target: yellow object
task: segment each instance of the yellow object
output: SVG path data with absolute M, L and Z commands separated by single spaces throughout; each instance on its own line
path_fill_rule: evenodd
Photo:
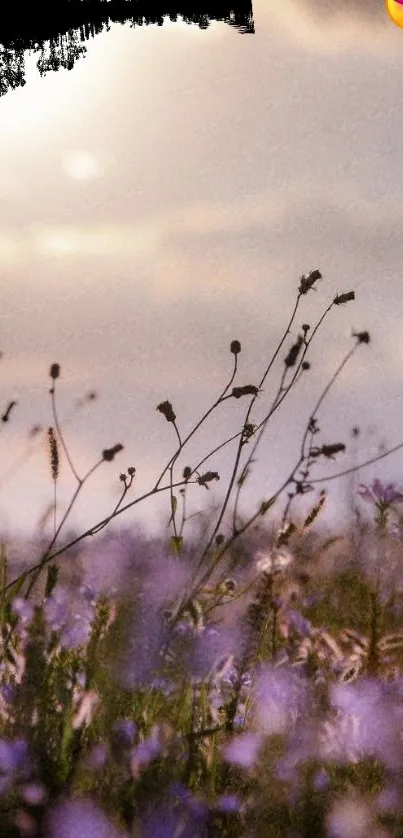
M 403 0 L 386 0 L 386 7 L 389 15 L 392 21 L 399 27 L 403 28 Z

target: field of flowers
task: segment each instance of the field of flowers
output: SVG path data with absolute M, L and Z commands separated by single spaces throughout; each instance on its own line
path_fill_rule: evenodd
M 63 540 L 67 521 L 85 483 L 104 462 L 112 462 L 124 449 L 120 443 L 104 450 L 95 466 L 82 478 L 76 470 L 59 420 L 56 397 L 62 370 L 56 362 L 50 366 L 51 425 L 46 431 L 53 493 L 51 538 L 32 563 L 15 572 L 5 542 L 0 552 L 0 836 L 64 838 L 267 838 L 382 838 L 403 836 L 403 514 L 403 489 L 373 477 L 355 493 L 355 522 L 331 537 L 320 523 L 327 493 L 314 478 L 315 464 L 335 459 L 346 450 L 343 442 L 322 442 L 318 411 L 351 357 L 371 340 L 367 331 L 353 333 L 353 342 L 310 413 L 295 465 L 283 484 L 247 518 L 240 513 L 242 492 L 271 419 L 301 378 L 309 374 L 309 349 L 331 309 L 355 300 L 353 290 L 335 296 L 314 326 L 303 322 L 295 341 L 289 339 L 303 298 L 315 289 L 322 275 L 315 269 L 300 277 L 295 305 L 281 341 L 254 383 L 235 384 L 241 347 L 237 339 L 229 344 L 232 368 L 226 387 L 189 433 L 182 435 L 172 403 L 163 400 L 156 408 L 174 434 L 175 451 L 148 492 L 129 501 L 136 474 L 134 466 L 120 474 L 121 497 L 109 516 L 73 538 Z M 159 493 L 166 493 L 170 536 L 148 538 L 126 534 L 118 546 L 107 525 L 126 510 Z M 240 426 L 193 467 L 182 463 L 184 448 L 205 421 L 228 398 L 246 406 Z M 225 487 L 223 503 L 203 517 L 199 533 L 187 532 L 186 497 L 199 486 L 213 489 L 218 482 Z M 122 570 L 114 588 L 88 573 L 83 558 L 89 537 L 93 556 L 113 565 L 119 548 Z M 57 494 L 60 457 L 64 456 L 78 484 L 65 514 L 58 516 Z M 214 455 L 229 444 L 234 448 L 233 468 L 226 476 L 214 470 Z M 311 492 L 310 512 L 301 514 L 300 496 Z M 10 401 L 1 421 L 12 421 L 14 403 Z M 278 379 L 266 404 L 269 374 Z M 339 472 L 339 476 L 367 465 L 369 461 Z

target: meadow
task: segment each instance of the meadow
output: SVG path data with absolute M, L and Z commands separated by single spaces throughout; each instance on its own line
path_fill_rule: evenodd
M 45 431 L 49 466 L 52 535 L 29 564 L 19 567 L 10 560 L 12 545 L 2 542 L 0 557 L 0 835 L 57 838 L 240 838 L 361 838 L 403 837 L 403 513 L 403 489 L 373 476 L 355 492 L 353 521 L 331 536 L 320 522 L 328 493 L 315 478 L 316 465 L 341 460 L 347 446 L 339 440 L 328 440 L 320 424 L 320 410 L 347 364 L 371 342 L 368 331 L 353 332 L 349 347 L 310 411 L 292 471 L 271 496 L 259 501 L 252 516 L 242 513 L 242 495 L 272 417 L 281 409 L 287 423 L 287 395 L 309 376 L 311 342 L 320 340 L 330 311 L 354 302 L 355 292 L 347 289 L 329 301 L 314 326 L 301 319 L 300 306 L 311 292 L 327 293 L 319 269 L 300 276 L 295 301 L 282 337 L 253 383 L 238 382 L 238 361 L 243 348 L 235 338 L 228 347 L 231 369 L 227 383 L 209 409 L 184 434 L 170 400 L 157 404 L 162 431 L 172 433 L 173 453 L 148 491 L 136 497 L 136 467 L 120 472 L 121 494 L 110 515 L 74 537 L 65 537 L 66 527 L 83 487 L 99 467 L 124 457 L 121 442 L 106 448 L 84 478 L 78 474 L 58 414 L 57 392 L 64 378 L 58 362 L 50 364 L 50 425 Z M 143 501 L 164 494 L 170 526 L 158 537 L 135 536 L 129 529 L 118 545 L 107 529 L 114 520 Z M 228 400 L 238 401 L 243 419 L 230 437 L 218 443 L 195 465 L 186 464 L 186 447 L 211 415 Z M 225 489 L 222 501 L 212 503 L 190 531 L 187 501 L 192 492 L 210 500 L 218 486 Z M 76 488 L 64 513 L 59 515 L 58 496 L 61 457 L 76 478 Z M 235 453 L 227 474 L 216 472 L 213 457 L 229 445 Z M 375 464 L 392 450 L 345 470 L 341 467 L 332 479 Z M 82 555 L 90 541 L 96 570 L 90 576 Z M 9 403 L 1 419 L 12 423 L 14 402 Z M 120 565 L 114 586 L 108 580 L 110 566 Z M 302 510 L 301 497 L 310 496 L 309 512 Z

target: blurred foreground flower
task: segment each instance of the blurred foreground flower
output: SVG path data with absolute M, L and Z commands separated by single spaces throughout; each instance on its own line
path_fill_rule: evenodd
M 363 678 L 359 682 L 349 683 L 338 683 L 330 685 L 330 696 L 332 705 L 337 711 L 336 720 L 326 725 L 329 735 L 323 746 L 322 756 L 332 759 L 354 762 L 370 757 L 378 759 L 392 771 L 398 769 L 401 764 L 402 748 L 400 733 L 402 718 L 401 697 L 402 683 L 396 682 L 387 684 L 375 679 Z
M 52 811 L 48 823 L 48 828 L 45 834 L 50 838 L 96 838 L 123 838 L 124 833 L 114 827 L 101 810 L 89 800 L 83 799 L 79 800 L 69 800 L 60 804 Z
M 304 677 L 290 667 L 281 667 L 267 666 L 262 669 L 256 685 L 256 704 L 257 718 L 260 729 L 267 734 L 278 734 L 287 733 L 306 708 L 308 697 L 308 684 Z
M 256 762 L 264 740 L 261 735 L 254 733 L 244 733 L 232 739 L 230 743 L 224 748 L 224 757 L 226 761 L 237 765 L 243 768 L 251 768 Z

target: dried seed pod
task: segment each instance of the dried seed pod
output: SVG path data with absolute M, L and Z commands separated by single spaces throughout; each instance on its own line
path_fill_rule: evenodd
M 322 279 L 322 273 L 317 269 L 311 271 L 307 274 L 302 275 L 300 279 L 299 292 L 301 295 L 305 295 L 309 290 L 313 288 L 314 284 L 320 279 Z
M 369 332 L 365 331 L 357 333 L 353 331 L 352 336 L 357 338 L 359 344 L 360 343 L 367 343 L 367 345 L 370 341 L 370 337 Z
M 355 299 L 355 292 L 353 291 L 352 291 L 336 295 L 333 301 L 335 305 L 338 305 L 346 303 Z
M 230 350 L 232 354 L 236 355 L 240 353 L 241 351 L 241 345 L 239 341 L 237 340 L 233 340 L 230 345 Z
M 123 451 L 123 447 L 124 446 L 119 443 L 114 446 L 113 447 L 108 449 L 104 449 L 102 452 L 102 459 L 105 461 L 112 461 L 117 453 L 119 453 L 122 449 Z
M 164 415 L 168 422 L 175 423 L 176 416 L 173 409 L 172 404 L 168 401 L 164 401 L 159 404 L 156 409 Z
M 233 387 L 231 395 L 235 398 L 240 398 L 245 395 L 254 395 L 254 396 L 258 395 L 259 390 L 257 386 L 251 385 L 247 385 L 239 387 Z
M 213 480 L 219 480 L 219 473 L 210 471 L 206 473 L 197 478 L 197 483 L 204 486 L 208 489 L 207 483 L 212 481 Z
M 54 431 L 53 427 L 48 427 L 48 439 L 50 455 L 51 467 L 52 478 L 54 481 L 57 480 L 59 472 L 59 453 L 57 440 Z
M 50 368 L 50 376 L 53 380 L 57 379 L 60 375 L 60 365 L 57 363 L 53 363 Z
M 303 342 L 303 338 L 300 334 L 295 344 L 291 347 L 287 356 L 286 357 L 284 362 L 287 367 L 290 368 L 294 366 L 296 362 L 302 346 Z

